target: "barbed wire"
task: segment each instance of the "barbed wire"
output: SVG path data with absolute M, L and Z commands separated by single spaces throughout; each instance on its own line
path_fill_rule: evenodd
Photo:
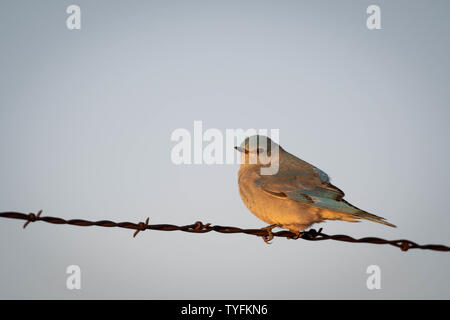
M 45 216 L 41 216 L 42 209 L 37 214 L 33 213 L 28 214 L 17 212 L 1 212 L 0 217 L 4 218 L 26 220 L 22 228 L 26 228 L 31 222 L 43 221 L 48 223 L 61 225 L 64 224 L 83 227 L 85 226 L 116 227 L 136 230 L 134 231 L 133 238 L 140 232 L 147 230 L 170 231 L 180 231 L 194 233 L 207 233 L 212 231 L 227 234 L 242 233 L 261 237 L 267 243 L 275 237 L 282 237 L 290 239 L 300 239 L 311 241 L 331 240 L 355 243 L 385 244 L 400 248 L 403 252 L 412 249 L 422 249 L 438 251 L 450 251 L 450 247 L 444 245 L 436 244 L 420 245 L 412 241 L 403 239 L 397 240 L 387 240 L 375 237 L 367 237 L 358 239 L 345 235 L 329 235 L 322 233 L 322 228 L 317 231 L 313 229 L 297 234 L 286 230 L 276 232 L 272 232 L 272 227 L 268 227 L 260 229 L 242 229 L 237 227 L 213 225 L 209 223 L 205 224 L 199 221 L 189 225 L 180 226 L 169 224 L 149 224 L 149 218 L 144 222 L 135 223 L 129 222 L 116 222 L 108 220 L 91 221 L 80 219 L 73 219 L 67 220 L 57 217 Z

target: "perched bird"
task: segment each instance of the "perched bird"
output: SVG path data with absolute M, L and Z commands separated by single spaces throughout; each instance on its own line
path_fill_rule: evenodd
M 329 220 L 340 220 L 358 223 L 360 219 L 368 220 L 392 227 L 397 227 L 389 223 L 383 218 L 360 209 L 343 199 L 345 193 L 330 183 L 330 178 L 326 173 L 306 162 L 289 153 L 267 137 L 258 135 L 246 138 L 240 147 L 235 147 L 241 154 L 241 164 L 238 174 L 239 193 L 244 203 L 256 217 L 271 225 L 265 228 L 271 236 L 271 228 L 278 227 L 288 229 L 300 236 L 301 232 L 313 224 Z M 274 161 L 278 165 L 276 174 L 262 174 L 261 170 L 270 166 Z

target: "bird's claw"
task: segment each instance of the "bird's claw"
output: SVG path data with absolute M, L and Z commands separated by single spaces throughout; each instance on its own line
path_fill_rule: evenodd
M 265 243 L 267 244 L 271 244 L 271 242 L 270 242 L 273 238 L 274 237 L 273 234 L 268 235 L 270 236 L 264 236 L 262 237 Z
M 299 232 L 301 231 L 298 232 L 292 237 L 290 239 L 296 240 L 302 237 L 305 233 L 306 232 Z
M 276 224 L 274 224 L 263 228 L 260 230 L 265 230 L 267 233 L 267 235 L 263 235 L 262 237 L 265 243 L 270 244 L 271 244 L 270 241 L 273 240 L 274 236 L 272 232 L 272 228 L 273 229 L 280 226 Z

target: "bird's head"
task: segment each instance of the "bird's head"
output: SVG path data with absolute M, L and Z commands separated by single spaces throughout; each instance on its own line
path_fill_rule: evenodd
M 279 160 L 279 153 L 281 148 L 278 144 L 274 142 L 269 138 L 265 136 L 258 135 L 254 135 L 246 138 L 238 148 L 236 145 L 235 149 L 241 152 L 241 164 L 245 165 L 270 166 L 274 162 Z

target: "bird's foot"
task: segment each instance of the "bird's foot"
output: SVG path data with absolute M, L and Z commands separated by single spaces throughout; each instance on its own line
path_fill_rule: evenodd
M 289 239 L 293 239 L 295 240 L 301 238 L 305 235 L 309 238 L 315 238 L 323 229 L 324 228 L 320 228 L 317 232 L 315 229 L 310 229 L 306 231 L 298 231 L 296 232 L 291 230 L 291 232 L 295 234 L 294 236 L 287 238 Z
M 274 237 L 273 232 L 272 234 L 272 229 L 277 228 L 275 227 L 280 227 L 279 225 L 275 224 L 274 224 L 263 228 L 261 228 L 261 230 L 265 230 L 267 233 L 267 235 L 262 236 L 263 239 L 265 243 L 270 244 L 271 244 L 270 242 Z
M 306 232 L 299 231 L 297 232 L 296 232 L 294 236 L 289 238 L 290 239 L 296 240 L 302 237 L 305 233 Z

